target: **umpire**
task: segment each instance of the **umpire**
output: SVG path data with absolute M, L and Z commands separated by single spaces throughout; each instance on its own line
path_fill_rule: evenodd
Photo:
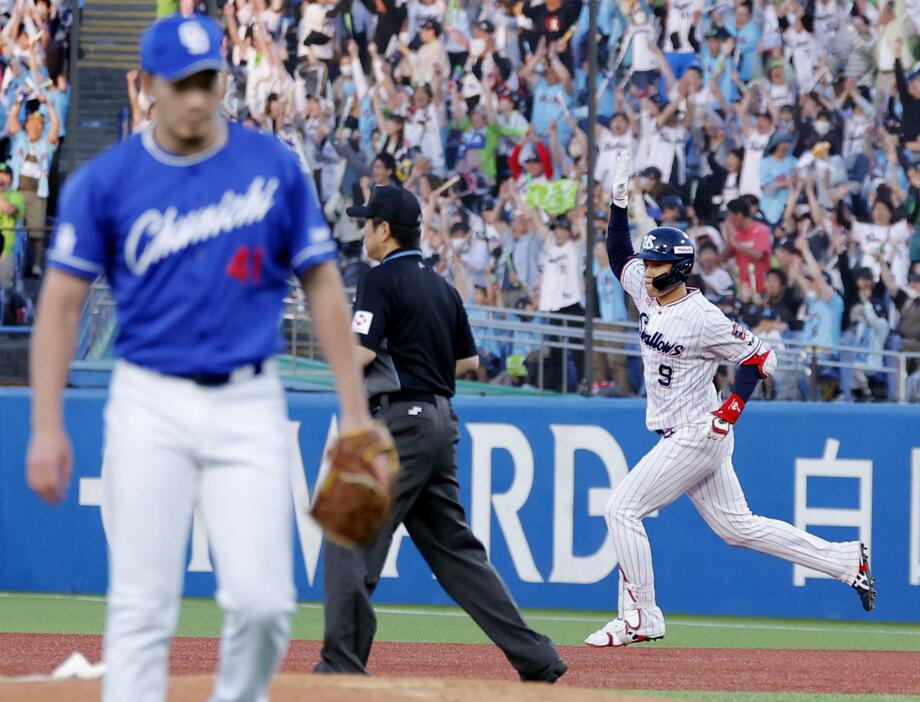
M 524 681 L 554 682 L 568 669 L 551 640 L 527 627 L 503 580 L 488 561 L 484 548 L 468 527 L 459 499 L 455 446 L 459 440 L 458 419 L 449 402 L 455 391 L 455 376 L 478 367 L 478 353 L 459 293 L 423 263 L 419 247 L 421 211 L 417 198 L 408 191 L 394 186 L 376 186 L 367 205 L 347 208 L 348 216 L 365 220 L 364 241 L 369 256 L 382 264 L 368 272 L 358 287 L 352 329 L 360 340 L 359 357 L 365 367 L 365 385 L 373 415 L 387 425 L 395 441 L 402 468 L 397 497 L 390 522 L 368 547 L 351 551 L 326 541 L 324 565 L 325 639 L 316 673 L 367 673 L 366 667 L 377 624 L 371 601 L 396 528 L 402 523 L 444 589 L 502 650 Z

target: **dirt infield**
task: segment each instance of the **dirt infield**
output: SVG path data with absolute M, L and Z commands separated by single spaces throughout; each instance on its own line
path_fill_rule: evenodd
M 304 702 L 308 700 L 321 700 L 325 702 L 351 702 L 370 699 L 379 702 L 481 702 L 485 700 L 500 700 L 504 702 L 648 702 L 654 698 L 611 694 L 603 691 L 570 688 L 563 691 L 543 685 L 525 685 L 496 681 L 381 677 L 323 676 L 284 674 L 274 679 L 271 691 L 272 702 Z M 70 702 L 97 702 L 99 694 L 99 681 L 69 681 L 36 683 L 0 683 L 0 702 L 47 702 L 63 700 Z M 169 702 L 199 702 L 207 697 L 212 687 L 211 676 L 183 676 L 170 679 Z
M 653 644 L 622 649 L 592 649 L 585 647 L 561 647 L 571 670 L 554 689 L 559 700 L 562 688 L 653 689 L 889 694 L 920 694 L 920 652 L 742 649 L 711 649 L 665 648 Z M 496 647 L 490 645 L 393 643 L 375 643 L 369 666 L 375 676 L 416 677 L 422 675 L 441 681 L 460 678 L 514 682 L 517 676 Z M 0 634 L 0 676 L 45 675 L 74 651 L 79 651 L 92 661 L 99 660 L 101 637 L 45 634 Z M 217 662 L 217 640 L 212 638 L 179 638 L 174 642 L 171 658 L 172 675 L 212 674 Z M 308 673 L 318 660 L 320 644 L 314 641 L 293 641 L 282 669 L 286 673 Z M 0 700 L 12 699 L 3 695 L 13 683 L 0 684 Z M 513 685 L 515 689 L 533 691 L 535 686 Z M 65 699 L 57 695 L 35 700 Z

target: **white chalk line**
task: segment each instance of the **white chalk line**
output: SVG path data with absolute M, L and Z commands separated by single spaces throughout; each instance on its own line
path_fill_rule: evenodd
M 828 633 L 844 633 L 893 636 L 920 637 L 920 629 L 905 629 L 898 626 L 870 628 L 861 626 L 857 627 L 846 627 L 835 623 L 806 625 L 794 624 L 771 624 L 752 622 L 723 622 L 716 619 L 709 620 L 672 615 L 667 618 L 668 625 L 676 628 L 691 627 L 713 629 L 740 629 L 785 632 Z M 387 615 L 462 618 L 469 617 L 465 612 L 459 611 L 427 609 L 399 608 L 375 606 L 376 613 Z M 60 600 L 99 603 L 104 603 L 106 598 L 99 596 L 0 592 L 0 598 L 18 598 Z M 532 621 L 594 624 L 603 623 L 601 618 L 569 615 L 544 615 L 525 612 L 527 619 Z M 299 603 L 299 608 L 307 610 L 321 610 L 324 605 L 317 603 Z

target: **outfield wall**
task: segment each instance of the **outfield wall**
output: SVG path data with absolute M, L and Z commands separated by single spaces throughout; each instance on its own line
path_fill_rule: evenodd
M 891 405 L 752 403 L 737 430 L 735 465 L 753 511 L 786 520 L 831 539 L 859 538 L 871 544 L 879 594 L 877 611 L 866 616 L 851 589 L 771 557 L 725 546 L 708 528 L 685 496 L 646 521 L 654 551 L 660 604 L 667 612 L 920 621 L 920 407 Z M 609 489 L 658 439 L 644 429 L 644 403 L 636 400 L 461 398 L 455 402 L 463 425 L 458 453 L 462 497 L 474 529 L 521 606 L 581 609 L 614 609 L 616 602 L 616 568 L 602 513 Z M 105 540 L 100 510 L 103 390 L 69 391 L 65 415 L 75 445 L 75 476 L 68 501 L 55 509 L 44 505 L 25 486 L 23 464 L 28 431 L 29 396 L 27 390 L 0 391 L 0 590 L 100 593 L 106 588 Z M 290 394 L 291 430 L 300 438 L 291 461 L 292 486 L 302 501 L 313 493 L 323 450 L 335 428 L 331 395 Z M 376 598 L 380 602 L 432 604 L 450 602 L 407 537 L 395 539 Z M 300 599 L 321 600 L 322 575 L 321 538 L 313 521 L 298 514 L 296 539 L 296 575 Z M 209 596 L 215 588 L 204 533 L 196 524 L 190 546 L 186 595 Z

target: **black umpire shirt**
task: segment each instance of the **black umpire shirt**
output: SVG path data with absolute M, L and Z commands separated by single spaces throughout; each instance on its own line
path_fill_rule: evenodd
M 452 398 L 455 391 L 455 369 L 457 360 L 477 356 L 477 350 L 462 301 L 457 291 L 423 262 L 422 255 L 419 249 L 399 249 L 386 256 L 381 264 L 366 273 L 357 290 L 352 328 L 363 346 L 375 352 L 378 356 L 365 369 L 365 389 L 369 398 L 385 393 L 429 393 Z

